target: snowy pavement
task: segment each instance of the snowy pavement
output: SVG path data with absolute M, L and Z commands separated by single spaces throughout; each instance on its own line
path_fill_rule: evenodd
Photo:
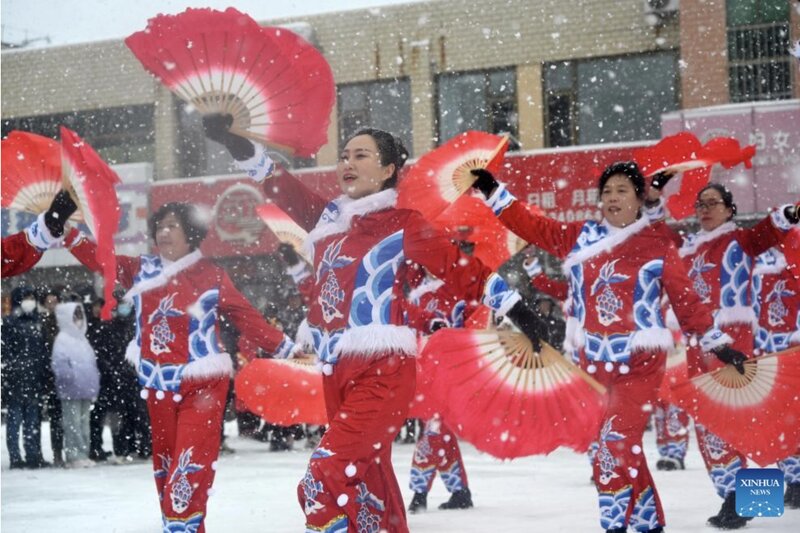
M 435 508 L 449 496 L 438 478 L 428 499 L 429 512 L 408 517 L 411 531 L 420 533 L 461 532 L 600 532 L 594 486 L 589 483 L 590 470 L 585 457 L 562 449 L 546 457 L 527 458 L 505 463 L 476 452 L 470 445 L 462 446 L 476 508 L 464 511 L 441 511 Z M 153 533 L 160 530 L 160 516 L 149 462 L 78 470 L 48 469 L 36 471 L 9 470 L 4 426 L 2 432 L 1 512 L 0 527 L 4 533 L 73 532 Z M 296 485 L 305 470 L 309 452 L 296 442 L 294 452 L 268 452 L 266 444 L 234 437 L 227 440 L 237 453 L 222 456 L 208 510 L 207 528 L 208 532 L 266 533 L 303 532 L 303 515 L 296 499 Z M 715 494 L 703 468 L 695 440 L 691 440 L 687 471 L 654 473 L 666 513 L 669 533 L 717 532 L 704 524 L 707 518 L 718 511 L 721 501 Z M 800 532 L 800 510 L 787 510 L 783 517 L 755 519 L 742 531 L 753 532 Z M 393 462 L 407 502 L 411 499 L 407 488 L 413 446 L 395 444 Z M 645 446 L 649 464 L 656 462 L 653 432 L 645 435 Z M 227 434 L 235 434 L 235 424 L 229 424 Z M 45 457 L 52 458 L 45 441 Z M 49 440 L 49 432 L 44 428 L 44 441 Z

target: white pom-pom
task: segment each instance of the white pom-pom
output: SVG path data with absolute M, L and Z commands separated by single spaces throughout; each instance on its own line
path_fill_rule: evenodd
M 613 363 L 609 361 L 610 362 L 606 362 L 604 366 L 606 372 L 612 372 L 614 368 L 614 364 Z
M 165 395 L 164 391 L 160 390 L 158 390 L 155 395 L 156 397 L 156 399 L 160 400 L 164 399 Z
M 142 389 L 140 392 L 140 396 L 143 400 L 147 400 L 149 396 L 149 391 L 146 389 Z
M 322 373 L 327 376 L 331 376 L 333 373 L 333 366 L 328 363 L 324 363 L 322 367 Z
M 352 477 L 356 475 L 357 469 L 355 465 L 353 464 L 348 464 L 345 469 L 345 475 L 348 477 Z
M 594 374 L 597 372 L 597 368 L 596 365 L 592 364 L 590 364 L 589 366 L 588 364 L 586 371 L 590 374 Z
M 636 455 L 640 454 L 642 452 L 642 448 L 638 445 L 633 445 L 631 449 L 632 453 Z
M 346 494 L 342 494 L 338 496 L 337 500 L 337 504 L 338 506 L 343 507 L 348 504 L 349 498 Z
M 631 467 L 628 470 L 629 474 L 632 479 L 635 479 L 638 475 L 638 469 Z
M 619 368 L 619 372 L 622 374 L 627 374 L 630 372 L 630 368 L 628 365 L 624 364 L 621 364 Z
M 177 393 L 173 395 L 173 401 L 177 403 L 179 403 L 183 398 L 181 394 Z

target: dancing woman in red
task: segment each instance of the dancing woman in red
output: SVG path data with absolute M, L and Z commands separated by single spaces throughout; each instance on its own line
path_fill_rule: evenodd
M 564 260 L 563 269 L 569 284 L 567 308 L 567 338 L 564 344 L 583 368 L 608 388 L 607 407 L 599 434 L 599 447 L 594 462 L 594 480 L 598 490 L 601 527 L 610 532 L 624 532 L 629 527 L 641 532 L 661 532 L 665 523 L 663 511 L 642 451 L 642 436 L 651 411 L 645 407 L 655 401 L 665 371 L 666 351 L 672 347 L 673 339 L 662 318 L 660 303 L 663 290 L 668 294 L 684 330 L 701 337 L 702 348 L 727 361 L 741 363 L 745 356 L 726 347 L 732 339 L 713 326 L 711 313 L 694 292 L 685 290 L 689 282 L 675 246 L 654 228 L 642 211 L 645 195 L 645 180 L 634 163 L 617 163 L 606 168 L 598 183 L 604 220 L 566 223 L 532 213 L 486 171 L 473 171 L 478 177 L 474 186 L 483 193 L 494 212 L 508 228 L 525 240 Z
M 218 326 L 220 314 L 230 319 L 250 342 L 279 357 L 293 356 L 298 350 L 290 339 L 267 323 L 234 286 L 224 270 L 202 255 L 199 246 L 206 233 L 195 208 L 187 204 L 171 203 L 160 208 L 150 219 L 150 229 L 160 255 L 117 256 L 117 281 L 129 290 L 125 299 L 132 299 L 136 312 L 136 336 L 129 346 L 125 357 L 136 366 L 143 396 L 147 401 L 152 429 L 154 473 L 161 508 L 164 531 L 204 531 L 206 505 L 215 473 L 220 444 L 222 420 L 232 373 L 232 359 L 220 348 Z M 100 269 L 95 259 L 95 245 L 81 234 L 72 234 L 67 238 L 70 251 L 88 268 L 96 271 Z
M 792 205 L 784 205 L 750 229 L 738 228 L 732 220 L 737 210 L 731 192 L 721 184 L 711 183 L 698 193 L 695 206 L 701 229 L 698 233 L 682 237 L 661 221 L 656 224 L 657 228 L 675 241 L 694 290 L 714 313 L 715 324 L 733 338 L 737 349 L 749 352 L 754 348 L 754 326 L 758 321 L 753 305 L 751 282 L 754 261 L 758 255 L 781 242 L 793 224 L 798 223 L 798 208 Z M 698 444 L 708 472 L 718 494 L 724 501 L 718 514 L 709 518 L 709 524 L 724 529 L 737 529 L 743 527 L 749 519 L 740 517 L 735 511 L 735 485 L 736 473 L 747 466 L 746 457 L 700 424 L 695 424 Z M 689 376 L 717 368 L 720 363 L 706 358 L 701 349 L 690 344 L 687 350 Z M 660 189 L 652 186 L 648 193 L 649 203 L 654 204 L 660 200 Z M 661 180 L 661 188 L 669 180 Z
M 251 178 L 264 180 L 264 191 L 303 228 L 310 231 L 307 243 L 313 261 L 314 281 L 306 326 L 297 335 L 313 347 L 321 362 L 329 427 L 311 458 L 306 475 L 298 487 L 298 497 L 306 516 L 308 531 L 373 531 L 404 532 L 408 530 L 401 493 L 391 463 L 391 444 L 407 416 L 415 385 L 416 332 L 406 325 L 403 313 L 403 286 L 414 264 L 419 264 L 467 301 L 478 300 L 509 316 L 529 334 L 537 329 L 534 315 L 519 302 L 519 295 L 508 290 L 503 280 L 478 261 L 460 253 L 459 248 L 431 227 L 417 211 L 395 208 L 397 194 L 394 188 L 407 154 L 402 144 L 386 131 L 363 129 L 347 141 L 337 163 L 337 177 L 343 195 L 328 203 L 285 172 L 275 170 L 265 151 L 228 132 L 229 117 L 207 117 L 204 122 L 208 136 L 225 144 L 234 157 L 241 161 Z

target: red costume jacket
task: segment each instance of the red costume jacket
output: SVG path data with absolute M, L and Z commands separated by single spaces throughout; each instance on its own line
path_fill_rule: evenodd
M 755 336 L 755 347 L 765 353 L 771 353 L 781 351 L 795 345 L 800 345 L 800 296 L 797 292 L 797 285 L 789 271 L 784 256 L 776 246 L 758 256 L 753 273 L 753 295 L 754 309 L 759 321 Z
M 140 384 L 146 388 L 178 392 L 182 378 L 198 379 L 231 374 L 233 369 L 230 355 L 224 352 L 219 341 L 219 316 L 223 315 L 232 320 L 242 335 L 254 344 L 279 357 L 287 357 L 294 346 L 293 342 L 280 331 L 270 326 L 235 287 L 223 269 L 216 265 L 196 250 L 175 262 L 168 262 L 156 255 L 143 255 L 139 257 L 117 256 L 117 280 L 123 287 L 131 289 L 125 297 L 132 299 L 136 310 L 136 337 L 129 347 L 126 358 L 137 367 Z M 81 234 L 68 236 L 68 248 L 78 260 L 93 271 L 99 271 L 100 267 L 95 258 L 95 245 Z
M 28 271 L 40 260 L 45 250 L 60 243 L 62 239 L 53 237 L 49 232 L 44 222 L 44 215 L 42 214 L 27 228 L 21 232 L 2 238 L 2 278 L 18 275 Z

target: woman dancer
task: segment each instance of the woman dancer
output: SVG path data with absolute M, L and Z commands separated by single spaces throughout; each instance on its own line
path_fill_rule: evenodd
M 253 344 L 278 357 L 290 357 L 300 350 L 289 338 L 268 324 L 235 287 L 225 271 L 203 256 L 199 248 L 207 232 L 195 207 L 184 203 L 167 203 L 150 218 L 150 232 L 158 249 L 158 255 L 117 256 L 117 282 L 129 289 L 125 298 L 133 301 L 136 313 L 136 336 L 129 346 L 126 356 L 137 368 L 142 397 L 146 399 L 152 428 L 154 475 L 161 508 L 164 530 L 189 530 L 203 532 L 207 501 L 215 473 L 220 445 L 222 420 L 233 367 L 230 355 L 222 351 L 218 339 L 219 316 L 224 314 Z M 91 270 L 100 271 L 100 266 L 95 259 L 95 245 L 82 234 L 72 231 L 66 240 L 71 253 Z
M 702 348 L 724 361 L 740 365 L 746 356 L 726 346 L 733 340 L 713 325 L 711 313 L 694 292 L 685 290 L 689 281 L 674 245 L 650 225 L 650 220 L 641 213 L 645 197 L 645 180 L 634 162 L 614 163 L 605 169 L 598 183 L 603 221 L 564 223 L 532 213 L 486 171 L 472 171 L 478 177 L 474 185 L 486 198 L 488 205 L 504 224 L 523 239 L 564 260 L 563 269 L 569 284 L 567 335 L 565 344 L 586 371 L 593 375 L 608 388 L 607 408 L 598 438 L 599 446 L 594 462 L 594 480 L 598 490 L 601 526 L 608 532 L 624 532 L 629 527 L 642 532 L 661 532 L 665 524 L 663 511 L 642 451 L 642 436 L 665 369 L 666 351 L 672 347 L 672 336 L 664 324 L 660 307 L 662 292 L 666 290 L 684 330 L 699 337 Z
M 336 172 L 343 195 L 328 203 L 283 170 L 277 170 L 263 148 L 227 131 L 232 119 L 222 114 L 203 119 L 207 136 L 224 144 L 252 178 L 264 181 L 264 192 L 310 234 L 306 243 L 313 258 L 314 283 L 306 327 L 297 335 L 314 348 L 323 366 L 323 379 L 329 427 L 311 458 L 306 475 L 297 490 L 308 528 L 317 531 L 408 530 L 402 497 L 391 463 L 391 444 L 406 418 L 415 387 L 416 332 L 404 324 L 402 287 L 414 263 L 422 266 L 465 300 L 481 300 L 517 323 L 529 335 L 537 339 L 538 320 L 500 278 L 476 260 L 460 253 L 460 249 L 426 223 L 419 212 L 396 208 L 398 172 L 406 161 L 407 151 L 393 135 L 377 129 L 363 129 L 348 139 L 340 155 Z

